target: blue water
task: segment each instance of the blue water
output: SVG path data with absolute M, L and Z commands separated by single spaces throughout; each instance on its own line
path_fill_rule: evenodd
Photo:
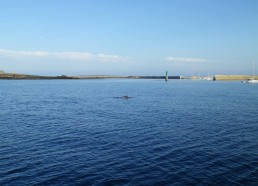
M 98 80 L 0 80 L 0 185 L 125 185 L 258 185 L 258 85 L 244 84 L 237 82 L 223 82 L 172 80 L 167 83 L 162 80 L 147 80 L 106 79 Z M 124 95 L 132 96 L 129 100 L 113 98 Z

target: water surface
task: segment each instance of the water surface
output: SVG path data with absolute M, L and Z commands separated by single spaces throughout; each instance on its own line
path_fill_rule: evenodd
M 98 80 L 0 80 L 0 185 L 258 185 L 258 86 L 236 82 L 223 82 L 172 80 L 166 83 L 162 80 L 145 80 L 106 79 Z M 133 98 L 127 100 L 114 98 L 125 95 Z

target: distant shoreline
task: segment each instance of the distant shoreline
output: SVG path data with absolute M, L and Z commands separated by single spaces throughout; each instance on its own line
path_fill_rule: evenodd
M 113 79 L 117 78 L 120 79 L 165 79 L 165 76 L 122 76 L 102 75 L 90 75 L 70 76 L 63 75 L 59 76 L 50 76 L 30 75 L 25 74 L 5 73 L 0 73 L 0 79 L 13 80 L 39 80 L 64 79 L 62 80 L 69 79 Z M 249 80 L 247 79 L 254 77 L 250 75 L 216 75 L 211 77 L 214 81 L 223 81 L 242 80 Z M 168 79 L 186 79 L 197 80 L 201 78 L 197 76 L 196 76 L 168 76 Z M 258 79 L 258 76 L 255 76 L 255 79 Z
M 7 73 L 3 73 L 1 74 L 0 75 L 0 79 L 13 80 L 20 80 L 18 79 L 25 80 L 32 80 L 49 79 L 79 79 L 79 78 L 72 76 L 64 76 L 66 75 L 58 76 L 45 76 L 31 75 L 21 74 Z
M 131 79 L 165 79 L 165 76 L 120 76 L 102 75 L 89 75 L 71 76 L 62 75 L 60 76 L 47 76 L 31 75 L 21 74 L 7 73 L 3 73 L 1 74 L 0 75 L 0 79 L 19 80 L 17 79 L 26 80 L 31 80 L 50 79 L 105 79 L 112 78 Z M 182 77 L 178 76 L 169 76 L 169 79 L 179 79 Z

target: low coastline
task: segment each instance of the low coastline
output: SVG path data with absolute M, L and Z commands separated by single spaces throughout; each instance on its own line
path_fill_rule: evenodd
M 64 75 L 58 76 L 51 76 L 31 75 L 24 74 L 8 73 L 0 73 L 0 79 L 13 80 L 41 80 L 62 79 L 106 79 L 110 78 L 125 79 L 165 79 L 165 76 L 122 76 L 102 75 L 89 75 L 69 76 Z M 240 81 L 247 80 L 251 78 L 253 78 L 253 76 L 249 75 L 217 75 L 210 77 L 215 81 Z M 168 79 L 184 79 L 197 80 L 201 79 L 201 77 L 193 76 L 168 76 Z M 258 79 L 258 76 L 255 76 L 254 79 Z
M 32 80 L 49 79 L 79 79 L 78 77 L 72 76 L 60 75 L 62 76 L 47 76 L 31 75 L 22 74 L 8 73 L 1 73 L 0 75 L 0 79 L 13 80 Z
M 52 79 L 103 79 L 112 78 L 131 79 L 165 79 L 165 76 L 120 76 L 102 75 L 89 75 L 71 76 L 62 75 L 60 76 L 49 76 L 31 75 L 22 74 L 8 73 L 0 73 L 0 79 L 19 80 L 17 79 L 26 80 L 34 80 L 47 79 L 51 80 Z M 179 76 L 169 76 L 169 79 L 181 79 L 181 77 Z

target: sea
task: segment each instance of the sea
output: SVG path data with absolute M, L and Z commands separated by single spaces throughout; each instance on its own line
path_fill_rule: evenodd
M 258 84 L 246 84 L 236 81 L 169 80 L 167 83 L 163 80 L 124 79 L 93 79 L 89 80 L 0 80 L 0 186 L 57 186 L 61 185 L 68 186 L 101 185 L 105 186 L 124 185 L 130 186 L 139 185 L 169 186 L 194 185 L 229 185 L 258 186 Z M 128 100 L 122 97 L 129 96 Z

